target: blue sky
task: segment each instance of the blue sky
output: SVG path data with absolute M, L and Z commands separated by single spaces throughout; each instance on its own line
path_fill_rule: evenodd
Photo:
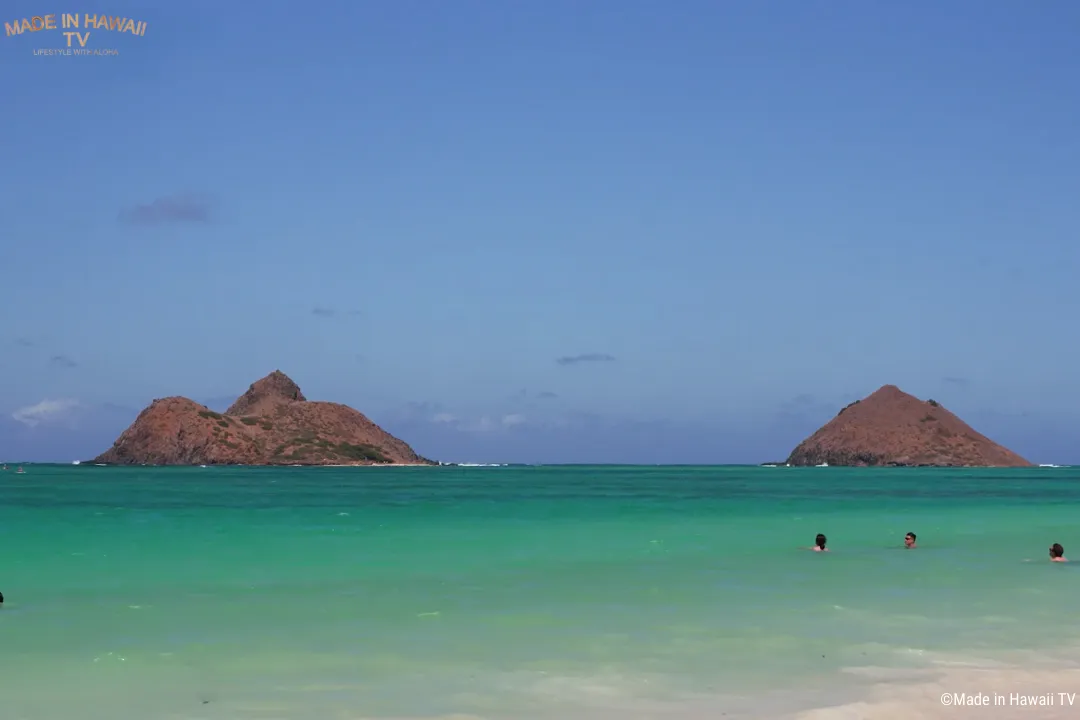
M 202 0 L 163 10 L 165 3 L 3 3 L 4 22 L 38 14 L 101 12 L 148 22 L 141 38 L 95 29 L 86 46 L 119 50 L 113 57 L 34 57 L 33 49 L 65 46 L 60 30 L 0 38 L 0 217 L 0 291 L 0 456 L 66 460 L 103 450 L 151 398 L 179 394 L 214 404 L 278 367 L 298 382 L 308 397 L 350 403 L 430 456 L 448 460 L 686 462 L 753 462 L 778 458 L 850 400 L 887 383 L 941 402 L 989 435 L 1038 462 L 1080 462 L 1076 316 L 1080 307 L 1078 231 L 1080 4 L 1003 2 L 646 2 L 635 0 L 278 3 L 252 11 Z

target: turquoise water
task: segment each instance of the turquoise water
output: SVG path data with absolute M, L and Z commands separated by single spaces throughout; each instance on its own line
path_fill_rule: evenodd
M 491 719 L 769 717 L 856 697 L 862 689 L 852 667 L 912 669 L 939 657 L 985 657 L 1020 648 L 1049 652 L 1074 646 L 1080 613 L 1071 601 L 1080 587 L 1080 564 L 1049 564 L 1046 548 L 1055 541 L 1080 554 L 1080 469 L 966 470 L 710 467 L 344 468 L 126 468 L 27 466 L 27 474 L 0 473 L 0 589 L 8 599 L 0 613 L 0 672 L 4 718 L 408 718 L 471 717 Z M 829 535 L 830 554 L 806 552 L 818 531 Z M 901 550 L 906 531 L 919 534 L 918 550 Z

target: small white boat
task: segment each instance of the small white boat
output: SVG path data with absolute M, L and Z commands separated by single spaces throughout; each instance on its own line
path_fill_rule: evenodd
M 829 467 L 829 465 L 827 462 L 823 462 L 823 463 L 817 465 L 814 467 Z

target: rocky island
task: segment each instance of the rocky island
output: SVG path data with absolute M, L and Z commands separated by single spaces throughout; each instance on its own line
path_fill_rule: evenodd
M 101 464 L 134 465 L 432 465 L 437 464 L 417 455 L 408 444 L 386 432 L 358 411 L 337 403 L 308 401 L 294 382 L 280 371 L 275 371 L 256 382 L 223 413 L 218 413 L 189 399 L 177 396 L 154 400 L 118 438 L 110 449 L 91 462 Z
M 974 467 L 1027 467 L 1033 464 L 985 437 L 933 400 L 922 401 L 892 385 L 885 385 L 870 395 L 843 408 L 839 414 L 796 447 L 787 460 L 788 465 L 875 466 Z

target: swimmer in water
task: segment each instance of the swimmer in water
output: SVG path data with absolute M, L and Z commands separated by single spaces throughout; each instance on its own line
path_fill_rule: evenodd
M 818 533 L 815 539 L 815 545 L 807 549 L 817 552 L 827 552 L 829 551 L 826 545 L 827 540 L 824 534 Z
M 1054 543 L 1049 549 L 1049 554 L 1051 562 L 1068 562 L 1063 553 L 1064 553 L 1062 545 L 1058 543 Z
M 908 532 L 905 536 L 904 541 L 905 548 L 912 549 L 917 547 L 916 542 L 916 534 L 912 532 Z

